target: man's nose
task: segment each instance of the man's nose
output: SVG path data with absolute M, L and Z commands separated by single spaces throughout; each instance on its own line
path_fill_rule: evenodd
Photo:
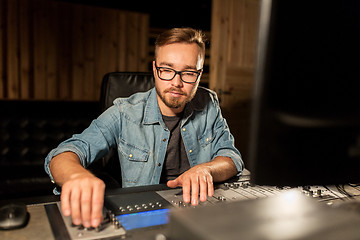
M 183 82 L 182 82 L 180 74 L 177 73 L 173 79 L 172 80 L 172 85 L 176 87 L 181 87 L 183 86 Z

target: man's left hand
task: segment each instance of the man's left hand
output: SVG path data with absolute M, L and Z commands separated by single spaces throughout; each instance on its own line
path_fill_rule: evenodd
M 199 193 L 200 195 L 200 201 L 204 203 L 207 199 L 207 196 L 211 197 L 214 194 L 213 177 L 210 172 L 210 168 L 202 164 L 195 166 L 190 169 L 182 174 L 177 178 L 173 180 L 167 181 L 167 186 L 171 188 L 182 187 L 183 191 L 183 201 L 189 204 L 191 199 L 191 205 L 198 205 L 199 201 Z

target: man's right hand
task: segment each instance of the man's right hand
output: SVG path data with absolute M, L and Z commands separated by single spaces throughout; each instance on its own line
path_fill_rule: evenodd
M 74 152 L 65 152 L 60 154 L 59 154 L 52 159 L 50 163 L 50 170 L 57 184 L 62 187 L 61 194 L 61 205 L 62 211 L 65 216 L 72 216 L 72 220 L 75 225 L 79 225 L 81 224 L 85 227 L 97 227 L 103 219 L 102 212 L 104 200 L 105 187 L 105 183 L 83 167 L 80 163 L 79 157 Z
M 61 196 L 61 205 L 62 211 L 65 216 L 72 216 L 72 220 L 75 225 L 79 225 L 81 224 L 85 227 L 97 227 L 101 222 L 103 218 L 102 212 L 104 200 L 105 185 L 102 180 L 89 173 L 79 174 L 72 177 L 72 179 L 64 183 L 62 187 Z

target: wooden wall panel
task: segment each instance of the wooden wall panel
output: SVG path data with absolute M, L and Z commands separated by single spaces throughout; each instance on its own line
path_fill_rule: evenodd
M 7 70 L 7 95 L 9 99 L 15 99 L 19 97 L 19 92 L 20 86 L 18 66 L 19 64 L 19 54 L 18 56 L 19 48 L 18 50 L 19 45 L 18 43 L 19 39 L 18 37 L 19 31 L 17 21 L 17 13 L 19 5 L 18 0 L 14 0 L 12 1 L 8 1 L 7 4 L 6 33 L 7 56 L 6 60 Z
M 86 41 L 83 41 L 84 49 L 84 72 L 83 70 L 84 75 L 83 77 L 85 86 L 83 89 L 83 96 L 85 100 L 91 100 L 93 96 L 97 96 L 99 89 L 97 83 L 98 82 L 96 78 L 95 71 L 96 67 L 95 60 L 95 45 L 96 43 L 95 38 L 96 34 L 94 30 L 95 29 L 96 15 L 96 9 L 92 8 L 93 7 L 88 7 L 84 14 L 84 36 L 86 37 Z
M 33 43 L 33 55 L 34 63 L 33 61 L 34 67 L 33 65 L 34 71 L 34 99 L 46 99 L 46 55 L 45 57 L 46 51 L 46 46 L 47 42 L 45 38 L 46 32 L 46 28 L 45 30 L 47 19 L 47 6 L 50 2 L 42 2 L 42 0 L 34 0 L 33 3 L 36 7 L 33 8 L 33 38 L 34 36 Z
M 5 25 L 6 19 L 5 21 L 6 13 L 6 4 L 5 0 L 0 0 L 0 98 L 4 98 L 5 88 L 4 84 L 5 82 L 5 69 L 3 68 L 5 60 L 6 54 L 6 49 L 4 48 L 5 44 L 5 42 L 4 44 L 6 34 L 5 33 Z
M 58 96 L 58 86 L 57 71 L 58 73 L 57 64 L 58 60 L 57 56 L 58 36 L 59 32 L 53 27 L 59 25 L 57 11 L 58 7 L 58 3 L 54 1 L 50 1 L 47 6 L 45 18 L 46 18 L 45 29 L 44 35 L 46 43 L 45 48 L 45 75 L 46 73 L 45 81 L 46 85 L 45 90 L 45 99 L 56 99 Z
M 254 70 L 256 52 L 257 32 L 257 28 L 259 12 L 259 0 L 213 0 L 212 27 L 211 52 L 210 71 L 210 88 L 217 91 L 222 101 L 222 107 L 230 107 L 240 100 L 250 100 L 249 94 L 252 90 L 252 82 Z M 239 84 L 247 88 L 238 88 Z M 236 91 L 241 89 L 241 92 Z
M 250 118 L 255 66 L 256 49 L 258 25 L 259 9 L 259 0 L 213 0 L 212 24 L 211 27 L 212 32 L 211 45 L 210 74 L 210 88 L 214 90 L 218 93 L 223 114 L 226 119 L 235 138 L 235 144 L 242 154 L 245 162 L 247 157 L 249 137 Z
M 94 30 L 96 34 L 95 39 L 95 79 L 101 79 L 105 72 L 109 72 L 116 68 L 116 48 L 114 48 L 113 43 L 115 41 L 116 27 L 116 16 L 113 12 L 114 10 L 111 11 L 107 9 L 102 9 L 97 12 L 98 19 L 96 17 L 95 26 Z M 98 80 L 96 83 L 96 88 L 100 90 L 100 83 Z
M 230 45 L 228 49 L 228 62 L 230 62 L 234 65 L 238 67 L 245 68 L 254 68 L 255 58 L 255 49 L 257 33 L 257 25 L 258 19 L 259 4 L 257 0 L 250 0 L 244 1 L 234 0 L 236 1 L 231 1 L 230 5 L 231 5 L 229 13 L 229 33 Z
M 30 69 L 30 58 L 31 54 L 30 43 L 31 34 L 30 29 L 32 29 L 31 25 L 32 21 L 29 21 L 30 11 L 29 0 L 20 0 L 21 7 L 19 10 L 20 15 L 19 18 L 19 51 L 21 61 L 20 62 L 20 81 L 21 79 L 20 86 L 21 90 L 20 91 L 20 98 L 26 99 L 30 98 L 30 92 L 29 90 L 31 86 Z
M 112 9 L 52 0 L 0 0 L 0 74 L 1 78 L 0 85 L 0 99 L 71 100 L 86 100 L 95 101 L 99 100 L 101 82 L 102 78 L 106 73 L 116 71 L 149 71 L 147 59 L 148 52 L 149 18 L 147 14 Z
M 73 49 L 72 40 L 72 27 L 71 27 L 74 23 L 73 19 L 74 15 L 72 11 L 69 11 L 69 6 L 66 4 L 59 4 L 57 8 L 58 12 L 57 17 L 59 18 L 58 22 L 59 24 L 57 28 L 58 47 L 57 52 L 58 59 L 57 66 L 57 76 L 58 82 L 59 94 L 58 98 L 61 100 L 73 99 L 72 96 L 72 83 L 73 79 L 72 72 L 73 65 L 72 60 Z
M 73 22 L 72 26 L 71 35 L 71 41 L 73 45 L 72 52 L 72 61 L 73 65 L 72 72 L 72 77 L 73 81 L 72 82 L 71 93 L 72 99 L 76 100 L 80 100 L 82 97 L 82 89 L 88 87 L 84 85 L 85 83 L 85 79 L 83 79 L 84 71 L 85 71 L 83 62 L 84 58 L 84 53 L 85 51 L 84 46 L 86 41 L 86 37 L 84 33 L 84 26 L 85 22 L 83 22 L 84 14 L 85 11 L 83 6 L 79 5 L 75 5 L 72 9 Z
M 118 23 L 118 28 L 117 35 L 118 33 L 117 39 L 118 37 L 118 42 L 119 46 L 118 47 L 118 51 L 117 56 L 118 54 L 118 60 L 117 67 L 119 70 L 120 71 L 125 71 L 126 67 L 126 59 L 127 55 L 126 48 L 127 50 L 126 41 L 126 21 L 126 14 L 119 14 L 118 17 L 117 21 Z
M 138 43 L 139 49 L 139 53 L 138 62 L 139 64 L 137 68 L 141 71 L 146 71 L 151 70 L 151 68 L 149 69 L 148 63 L 149 47 L 149 28 L 150 28 L 149 24 L 150 20 L 148 15 L 142 15 L 138 14 L 139 22 L 138 24 L 139 28 L 139 37 L 146 39 L 146 41 L 137 41 Z
M 128 56 L 130 60 L 127 64 L 127 67 L 131 69 L 132 68 L 136 68 L 137 64 L 136 59 L 137 61 L 138 51 L 139 50 L 136 42 L 131 41 L 131 39 L 136 39 L 138 36 L 138 29 L 136 29 L 136 27 L 138 24 L 138 18 L 134 15 L 130 15 L 132 16 L 127 16 L 128 21 L 127 28 L 128 35 L 126 35 L 127 37 L 127 42 L 129 42 L 127 49 L 127 56 Z
M 219 1 L 213 0 L 212 5 L 212 12 L 211 35 L 211 45 L 210 52 L 211 50 L 210 69 L 210 77 L 209 84 L 211 89 L 215 90 L 218 92 L 225 88 L 223 87 L 224 81 L 220 80 L 226 75 L 226 64 L 228 63 L 227 58 L 229 38 L 229 21 L 230 1 Z

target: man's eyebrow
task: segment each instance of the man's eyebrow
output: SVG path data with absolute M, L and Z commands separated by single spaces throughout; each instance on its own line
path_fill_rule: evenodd
M 173 65 L 174 64 L 165 62 L 161 62 L 160 61 L 159 66 L 162 65 L 164 65 L 168 67 L 173 67 Z
M 186 65 L 185 69 L 196 70 L 197 70 L 196 66 Z
M 160 62 L 158 66 L 162 65 L 163 67 L 164 65 L 168 67 L 172 68 L 175 66 L 171 63 L 165 62 Z M 185 65 L 185 68 L 183 69 L 194 70 L 196 71 L 197 70 L 196 66 L 189 65 Z

